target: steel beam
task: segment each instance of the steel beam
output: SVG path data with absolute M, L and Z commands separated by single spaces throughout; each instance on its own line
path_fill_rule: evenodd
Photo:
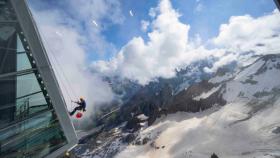
M 43 44 L 38 30 L 36 24 L 28 7 L 26 0 L 10 0 L 13 6 L 17 16 L 19 22 L 34 58 L 35 61 L 38 68 L 39 73 L 40 73 L 50 97 L 53 106 L 59 120 L 61 126 L 67 139 L 68 144 L 55 151 L 46 157 L 55 157 L 73 146 L 78 143 L 77 136 L 75 132 L 74 127 L 70 119 L 63 96 L 52 67 Z

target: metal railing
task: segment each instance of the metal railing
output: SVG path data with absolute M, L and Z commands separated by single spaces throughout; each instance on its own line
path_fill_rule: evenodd
M 29 102 L 29 98 L 27 98 L 24 102 L 19 108 L 19 112 L 18 116 L 17 116 L 19 120 L 25 119 L 25 118 L 29 116 L 29 109 L 30 111 Z

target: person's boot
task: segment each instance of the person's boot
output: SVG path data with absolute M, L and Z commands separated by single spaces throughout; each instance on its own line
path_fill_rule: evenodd
M 73 111 L 68 113 L 70 114 L 68 115 L 73 116 L 75 112 L 75 111 Z

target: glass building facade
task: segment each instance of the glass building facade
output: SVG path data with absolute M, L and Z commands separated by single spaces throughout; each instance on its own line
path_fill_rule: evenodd
M 57 110 L 55 110 L 54 106 L 66 106 L 64 105 L 56 105 L 54 104 L 47 88 L 44 82 L 51 82 L 44 79 L 39 70 L 45 69 L 43 65 L 38 65 L 34 55 L 39 52 L 33 52 L 25 34 L 18 19 L 19 19 L 10 0 L 0 0 L 0 157 L 10 158 L 35 157 L 44 157 L 70 143 L 61 125 L 61 121 L 59 121 Z M 47 68 L 49 65 L 45 65 Z

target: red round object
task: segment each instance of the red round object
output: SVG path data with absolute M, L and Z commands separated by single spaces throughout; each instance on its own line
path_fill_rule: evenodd
M 79 111 L 76 115 L 76 118 L 81 118 L 83 114 L 80 112 Z

